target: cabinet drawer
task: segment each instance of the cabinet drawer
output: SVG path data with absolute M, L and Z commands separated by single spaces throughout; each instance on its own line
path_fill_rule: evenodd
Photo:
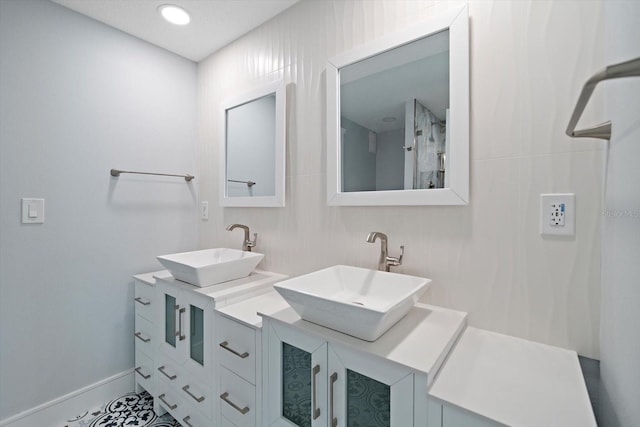
M 257 412 L 255 405 L 256 398 L 255 391 L 255 386 L 225 368 L 220 367 L 220 385 L 219 389 L 220 395 L 220 414 L 225 417 L 238 427 L 254 427 L 256 423 Z
M 153 353 L 153 347 L 155 347 L 155 341 L 153 338 L 153 327 L 151 322 L 140 316 L 135 315 L 135 320 L 134 334 L 135 342 L 135 349 L 138 350 L 143 351 L 147 356 L 151 356 Z
M 205 417 L 201 414 L 189 407 L 189 405 L 185 405 L 185 410 L 180 412 L 180 416 L 175 420 L 179 421 L 180 425 L 184 427 L 210 427 L 214 425 L 210 418 Z
M 155 377 L 154 367 L 152 359 L 142 352 L 136 349 L 135 354 L 135 382 L 144 388 L 144 389 L 152 395 L 154 395 L 154 389 L 153 384 Z
M 216 318 L 217 338 L 216 348 L 218 359 L 221 364 L 251 383 L 255 385 L 256 363 L 256 338 L 254 329 L 229 319 L 218 314 Z
M 174 417 L 178 417 L 183 410 L 185 405 L 175 390 L 172 389 L 169 385 L 165 384 L 158 384 L 157 390 L 158 394 L 157 397 L 154 397 L 155 403 L 163 408 L 169 412 Z
M 153 306 L 154 289 L 153 287 L 136 280 L 134 283 L 134 301 L 135 313 L 152 322 L 153 320 Z
M 177 363 L 161 354 L 156 354 L 157 358 L 154 365 L 155 367 L 154 373 L 156 377 L 160 379 L 160 381 L 156 381 L 156 386 L 161 382 L 170 385 L 175 391 L 179 390 L 178 384 L 183 383 L 184 375 Z
M 207 418 L 211 418 L 212 401 L 211 394 L 211 385 L 206 385 L 194 380 L 192 376 L 186 374 L 178 384 L 180 389 L 180 394 L 183 400 L 188 403 L 188 406 L 195 409 L 200 413 L 205 415 Z

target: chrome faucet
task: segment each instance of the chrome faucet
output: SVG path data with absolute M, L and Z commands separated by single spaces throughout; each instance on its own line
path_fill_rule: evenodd
M 253 247 L 255 247 L 258 233 L 254 233 L 254 239 L 250 241 L 250 230 L 248 226 L 240 224 L 231 224 L 225 228 L 230 232 L 236 228 L 240 228 L 244 230 L 244 238 L 242 248 L 243 251 L 251 251 Z
M 381 251 L 378 264 L 378 270 L 383 271 L 389 272 L 391 266 L 397 266 L 402 265 L 402 260 L 404 253 L 404 245 L 400 246 L 401 250 L 401 253 L 399 257 L 392 257 L 388 255 L 388 239 L 386 234 L 379 232 L 370 232 L 366 240 L 369 243 L 374 243 L 377 238 L 379 238 L 381 242 Z

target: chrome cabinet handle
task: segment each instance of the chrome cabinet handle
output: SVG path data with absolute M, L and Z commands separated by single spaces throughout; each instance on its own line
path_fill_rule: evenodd
M 316 377 L 317 375 L 320 371 L 320 365 L 316 365 L 313 367 L 312 376 L 312 394 L 313 420 L 317 419 L 320 415 L 320 410 L 317 406 L 317 398 L 316 400 L 317 390 Z
M 193 394 L 189 391 L 190 386 L 189 385 L 185 385 L 182 389 L 184 391 L 191 397 L 199 403 L 205 400 L 205 398 L 204 396 L 198 397 Z
M 331 427 L 337 427 L 338 423 L 337 417 L 334 417 L 334 385 L 339 375 L 335 372 L 330 376 L 330 394 L 329 401 L 330 405 L 329 409 L 330 413 L 329 414 L 330 422 Z
M 144 379 L 148 379 L 152 376 L 149 374 L 150 375 L 146 375 L 141 371 L 141 367 L 137 367 L 136 369 L 135 367 L 135 372 L 142 376 Z
M 179 325 L 177 333 L 176 331 L 176 336 L 178 336 L 180 341 L 185 340 L 186 336 L 183 334 L 182 327 L 182 314 L 186 313 L 186 308 L 179 308 L 179 306 L 175 306 L 178 310 L 178 319 Z
M 134 300 L 139 303 L 143 305 L 144 306 L 150 305 L 151 303 L 151 301 L 145 301 L 140 297 L 136 297 Z
M 190 421 L 190 416 L 187 416 L 183 418 L 183 422 L 189 427 L 193 427 L 191 423 L 190 425 L 189 419 Z
M 158 371 L 159 371 L 168 378 L 168 379 L 173 380 L 177 378 L 177 375 L 170 375 L 166 373 L 164 369 L 165 369 L 165 365 L 164 365 L 158 368 L 157 367 Z
M 161 401 L 166 405 L 167 405 L 170 410 L 174 410 L 177 408 L 177 404 L 172 405 L 165 400 L 165 395 L 164 393 L 158 396 Z
M 241 408 L 234 403 L 230 400 L 228 398 L 229 394 L 230 393 L 226 392 L 220 395 L 221 399 L 243 415 L 249 412 L 250 408 L 245 406 L 244 408 Z
M 248 352 L 240 353 L 233 349 L 228 346 L 228 341 L 225 341 L 221 343 L 220 342 L 219 346 L 226 350 L 243 359 L 248 357 L 249 353 Z
M 146 338 L 142 337 L 142 333 L 141 332 L 137 332 L 133 335 L 137 338 L 146 343 L 147 341 L 148 343 L 151 339 L 150 338 Z

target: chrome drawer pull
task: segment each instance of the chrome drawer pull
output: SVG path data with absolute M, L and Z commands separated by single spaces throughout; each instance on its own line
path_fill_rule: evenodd
M 316 365 L 313 367 L 312 376 L 312 398 L 313 418 L 314 420 L 318 418 L 320 415 L 320 408 L 317 407 L 316 394 L 317 394 L 316 379 L 317 374 L 320 372 L 320 365 Z
M 220 342 L 219 346 L 226 350 L 243 359 L 248 357 L 249 353 L 248 352 L 240 353 L 233 349 L 228 346 L 228 341 L 225 341 L 221 343 Z
M 150 341 L 151 340 L 150 338 L 146 338 L 142 337 L 142 333 L 141 332 L 137 332 L 133 335 L 145 343 Z
M 142 376 L 144 379 L 148 379 L 152 376 L 149 374 L 150 375 L 145 375 L 145 374 L 141 372 L 141 367 L 137 367 L 136 369 L 135 367 L 135 372 Z
M 329 410 L 330 414 L 329 413 L 330 425 L 332 427 L 337 427 L 338 423 L 337 417 L 334 417 L 334 387 L 336 380 L 337 382 L 338 375 L 335 371 L 330 377 L 330 395 L 329 400 L 330 406 Z
M 191 416 L 187 416 L 183 418 L 183 422 L 188 426 L 186 427 L 193 427 L 192 424 L 189 423 L 190 417 Z
M 249 412 L 250 408 L 245 406 L 244 408 L 241 408 L 234 403 L 228 399 L 229 394 L 230 393 L 226 392 L 222 394 L 221 393 L 220 398 L 243 415 Z
M 151 303 L 151 301 L 146 301 L 146 302 L 140 297 L 136 297 L 134 300 L 139 303 L 143 305 L 144 306 L 150 305 Z
M 166 373 L 164 369 L 165 369 L 165 365 L 164 365 L 160 367 L 159 366 L 158 371 L 159 371 L 168 378 L 168 379 L 173 380 L 177 378 L 177 375 L 170 375 Z
M 205 400 L 205 398 L 204 396 L 198 397 L 192 394 L 189 390 L 190 386 L 189 385 L 185 385 L 182 389 L 184 391 L 195 400 L 199 403 Z
M 165 395 L 164 393 L 158 396 L 161 401 L 166 405 L 167 405 L 170 410 L 174 410 L 177 408 L 177 404 L 172 405 L 170 404 L 164 399 Z

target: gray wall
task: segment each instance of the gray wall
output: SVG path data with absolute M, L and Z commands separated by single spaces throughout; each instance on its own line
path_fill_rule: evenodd
M 341 127 L 345 130 L 342 144 L 343 184 L 343 191 L 372 191 L 376 189 L 376 153 L 369 152 L 369 129 L 343 117 L 341 120 Z
M 638 426 L 640 422 L 640 368 L 640 335 L 638 328 L 640 317 L 638 306 L 640 299 L 640 265 L 638 261 L 640 249 L 640 171 L 637 164 L 640 159 L 640 79 L 634 78 L 602 83 L 596 90 L 606 93 L 606 113 L 602 120 L 611 119 L 613 126 L 612 137 L 608 145 L 608 157 L 606 174 L 605 203 L 603 215 L 601 332 L 601 384 L 602 426 L 608 427 L 627 426 Z M 606 64 L 612 64 L 640 56 L 640 2 L 605 2 Z
M 124 175 L 118 179 L 109 177 L 109 168 L 195 174 L 196 68 L 195 64 L 47 1 L 1 0 L 0 5 L 0 420 L 133 367 L 133 289 L 131 275 L 161 269 L 154 256 L 196 247 L 196 184 L 186 184 L 185 180 Z M 21 197 L 46 198 L 44 225 L 21 225 Z
M 404 189 L 404 168 L 405 150 L 402 148 L 405 144 L 405 128 L 397 130 L 379 133 L 377 139 L 376 170 L 376 190 L 395 190 Z

